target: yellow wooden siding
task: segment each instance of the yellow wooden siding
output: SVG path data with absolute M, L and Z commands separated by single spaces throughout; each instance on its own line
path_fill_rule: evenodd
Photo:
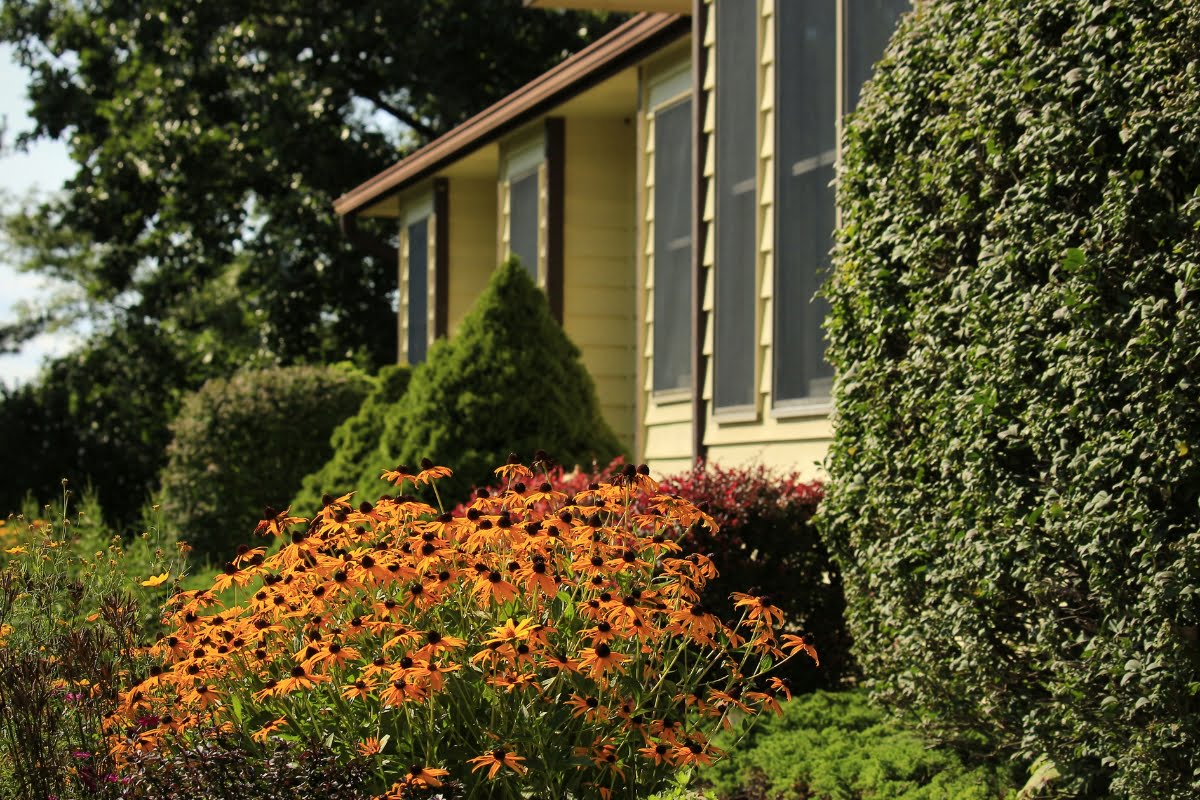
M 453 337 L 466 313 L 470 310 L 486 286 L 496 263 L 496 241 L 497 195 L 495 181 L 485 178 L 449 178 L 448 279 L 447 332 Z
M 408 364 L 407 342 L 408 314 L 408 293 L 407 260 L 408 236 L 407 231 L 404 226 L 400 224 L 400 230 L 397 253 L 398 302 L 397 321 L 397 360 L 400 365 Z
M 682 396 L 678 393 L 656 394 L 653 390 L 654 360 L 654 301 L 656 288 L 654 278 L 655 157 L 655 123 L 657 111 L 690 95 L 690 89 L 671 97 L 663 97 L 660 105 L 655 107 L 650 104 L 650 88 L 665 77 L 677 72 L 682 62 L 676 59 L 644 72 L 641 123 L 641 164 L 640 200 L 642 225 L 639 234 L 640 273 L 638 306 L 641 310 L 640 341 L 640 370 L 639 405 L 641 416 L 638 437 L 640 444 L 639 458 L 647 463 L 656 474 L 667 474 L 689 468 L 692 460 L 692 410 L 690 396 Z
M 708 66 L 704 81 L 707 103 L 704 128 L 707 154 L 704 166 L 705 203 L 704 220 L 706 226 L 705 247 L 702 264 L 707 276 L 701 323 L 705 372 L 702 391 L 706 416 L 705 439 L 709 460 L 728 465 L 758 462 L 786 469 L 797 469 L 808 475 L 817 475 L 833 433 L 829 406 L 820 406 L 788 413 L 772 412 L 772 353 L 775 309 L 772 296 L 774 284 L 775 93 L 774 0 L 759 0 L 759 47 L 758 190 L 757 235 L 760 243 L 757 270 L 759 283 L 757 315 L 758 375 L 757 413 L 752 420 L 723 421 L 712 413 L 712 351 L 713 265 L 715 173 L 713 132 L 715 127 L 715 49 L 719 42 L 713 0 L 706 0 L 709 6 L 708 25 L 704 35 Z
M 634 126 L 622 118 L 567 117 L 565 121 L 563 319 L 565 332 L 581 350 L 583 362 L 595 380 L 602 413 L 629 452 L 633 452 L 635 421 L 635 361 L 636 357 L 635 306 L 635 182 L 636 136 Z M 544 249 L 545 237 L 543 232 L 540 249 Z

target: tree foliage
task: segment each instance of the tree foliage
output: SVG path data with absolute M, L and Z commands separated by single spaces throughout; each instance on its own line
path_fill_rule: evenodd
M 1200 12 L 1193 2 L 938 1 L 922 5 L 901 28 L 850 126 L 839 197 L 843 218 L 831 284 L 830 358 L 839 371 L 830 489 L 822 512 L 846 580 L 851 628 L 865 672 L 886 699 L 924 714 L 945 735 L 978 737 L 998 750 L 1034 758 L 1047 752 L 1064 775 L 1063 788 L 1083 796 L 1195 797 L 1200 790 L 1200 449 L 1200 405 L 1196 401 L 1200 282 Z
M 614 16 L 524 9 L 520 0 L 411 0 L 346 4 L 287 0 L 282 3 L 161 0 L 84 0 L 78 3 L 17 0 L 0 5 L 0 42 L 11 45 L 31 76 L 32 129 L 17 142 L 53 137 L 66 143 L 78 170 L 57 195 L 4 216 L 2 229 L 19 267 L 63 280 L 75 289 L 73 300 L 37 309 L 26 318 L 0 326 L 0 350 L 12 349 L 47 326 L 84 317 L 97 333 L 92 348 L 106 352 L 106 340 L 138 339 L 139 358 L 157 352 L 140 387 L 111 382 L 103 372 L 73 375 L 91 387 L 75 394 L 140 392 L 143 405 L 163 407 L 163 413 L 124 417 L 106 433 L 116 451 L 162 463 L 161 441 L 179 394 L 242 366 L 351 359 L 372 368 L 395 360 L 394 308 L 395 262 L 391 231 L 365 224 L 353 242 L 341 233 L 331 205 L 335 197 L 535 76 L 620 21 Z M 25 391 L 20 412 L 0 407 L 0 418 L 16 415 L 40 428 L 89 424 L 88 414 L 59 418 L 59 388 Z M 81 459 L 47 438 L 32 449 L 47 458 L 34 471 L 56 475 L 79 471 L 104 484 L 120 463 Z M 131 468 L 131 482 L 145 486 L 150 470 Z M 106 509 L 124 502 L 102 491 Z M 29 487 L 40 495 L 54 490 L 40 483 Z M 56 365 L 45 380 L 61 380 Z

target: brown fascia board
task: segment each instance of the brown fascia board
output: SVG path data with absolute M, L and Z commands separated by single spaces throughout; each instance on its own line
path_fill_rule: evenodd
M 467 121 L 336 199 L 333 208 L 339 216 L 353 215 L 435 172 L 646 57 L 692 30 L 690 17 L 670 14 L 640 14 L 621 26 Z

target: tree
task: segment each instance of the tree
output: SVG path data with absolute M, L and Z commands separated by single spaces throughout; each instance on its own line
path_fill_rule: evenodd
M 80 169 L 57 197 L 8 216 L 3 226 L 22 266 L 77 286 L 77 300 L 0 329 L 0 350 L 67 315 L 85 315 L 105 337 L 131 329 L 165 332 L 175 360 L 198 366 L 169 391 L 177 395 L 241 362 L 282 363 L 352 359 L 371 368 L 394 360 L 394 255 L 388 230 L 366 228 L 356 247 L 340 232 L 331 207 L 334 197 L 533 77 L 618 22 L 617 17 L 523 9 L 520 0 L 415 0 L 350 4 L 286 0 L 282 3 L 164 0 L 84 0 L 78 3 L 15 0 L 0 7 L 0 40 L 12 45 L 30 74 L 33 128 L 20 141 L 46 137 L 65 140 Z M 215 316 L 205 299 L 214 292 L 231 301 Z M 152 419 L 139 438 L 158 437 L 162 420 Z M 178 401 L 159 394 L 162 406 Z M 96 465 L 79 464 L 90 475 Z
M 919 715 L 943 735 L 1032 761 L 1046 754 L 1061 774 L 1055 794 L 1089 797 L 1188 798 L 1200 797 L 1200 411 L 1195 384 L 1200 359 L 1200 162 L 1200 14 L 1194 1 L 937 0 L 920 6 L 902 25 L 850 125 L 839 197 L 843 217 L 831 283 L 830 358 L 837 369 L 837 425 L 829 462 L 831 480 L 822 513 L 845 580 L 850 625 L 864 671 L 882 697 Z

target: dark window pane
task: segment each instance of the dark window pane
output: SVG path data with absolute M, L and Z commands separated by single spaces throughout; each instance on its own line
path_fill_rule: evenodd
M 756 339 L 755 335 L 756 271 L 756 125 L 757 113 L 756 72 L 757 2 L 723 2 L 716 5 L 716 191 L 714 347 L 715 405 L 719 408 L 753 405 L 755 394 Z
M 408 226 L 408 330 L 407 345 L 408 363 L 413 364 L 423 362 L 426 357 L 428 330 L 428 219 L 424 218 Z
M 689 99 L 655 113 L 654 219 L 654 309 L 653 390 L 689 388 L 691 384 L 691 313 L 692 309 L 691 262 L 692 174 L 691 103 Z
M 847 111 L 853 111 L 859 100 L 863 84 L 871 77 L 874 65 L 882 56 L 901 15 L 912 7 L 909 0 L 849 0 L 846 19 L 847 39 L 846 47 L 847 73 L 846 77 L 847 97 Z
M 539 228 L 538 209 L 538 174 L 536 170 L 526 176 L 512 181 L 510 185 L 510 216 L 509 220 L 510 252 L 517 256 L 536 282 L 538 265 L 538 232 Z
M 813 298 L 827 272 L 835 222 L 834 164 L 836 152 L 836 0 L 808 0 L 802 3 L 782 3 L 777 6 L 776 197 L 776 216 L 773 363 L 774 401 L 828 396 L 832 370 L 824 358 L 824 339 L 821 325 L 828 309 L 824 300 Z

